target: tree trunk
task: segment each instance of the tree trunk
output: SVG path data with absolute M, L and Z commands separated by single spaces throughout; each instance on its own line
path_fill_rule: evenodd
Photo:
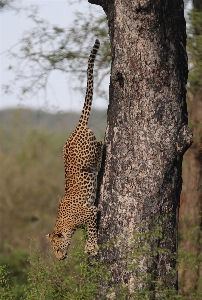
M 201 0 L 192 0 L 194 9 L 196 9 L 196 11 L 202 11 L 202 4 Z
M 182 252 L 186 251 L 186 255 L 187 259 L 182 263 L 179 271 L 180 287 L 181 291 L 188 292 L 194 291 L 195 292 L 202 292 L 202 269 L 201 265 L 202 245 L 201 246 L 202 233 L 201 229 L 202 223 L 202 188 L 199 187 L 202 185 L 202 153 L 201 149 L 202 141 L 202 86 L 197 83 L 197 90 L 195 90 L 193 94 L 189 93 L 187 98 L 188 100 L 188 108 L 190 121 L 194 136 L 194 142 L 192 146 L 186 154 L 184 158 L 183 169 L 183 185 L 181 197 L 180 218 L 180 230 L 182 238 L 180 245 L 180 251 Z M 195 46 L 200 54 L 198 57 L 194 52 L 194 48 L 190 47 L 191 57 L 194 56 L 194 67 L 197 63 L 200 67 L 202 51 L 202 45 L 199 38 Z M 194 13 L 191 20 L 191 24 L 194 35 L 200 37 L 202 33 L 201 27 L 199 21 Z M 202 0 L 193 0 L 193 5 L 194 11 L 201 14 L 200 20 L 202 20 Z M 202 77 L 202 68 L 196 73 Z
M 194 135 L 194 141 L 192 146 L 185 155 L 183 163 L 183 185 L 181 197 L 180 216 L 180 231 L 182 234 L 182 240 L 180 243 L 180 248 L 182 252 L 186 251 L 185 255 L 192 258 L 193 261 L 185 260 L 186 265 L 182 264 L 179 271 L 181 286 L 181 291 L 187 292 L 188 291 L 202 292 L 202 287 L 201 280 L 202 276 L 201 263 L 201 228 L 202 222 L 201 218 L 202 208 L 202 191 L 199 187 L 202 183 L 202 153 L 201 149 L 202 139 L 202 120 L 201 116 L 202 108 L 202 100 L 201 93 L 193 95 L 189 94 L 188 99 L 189 109 L 188 109 Z M 193 264 L 194 260 L 196 264 Z
M 101 283 L 99 299 L 103 296 L 113 299 L 124 293 L 126 299 L 144 299 L 141 292 L 150 293 L 153 298 L 160 299 L 162 291 L 177 290 L 176 255 L 177 249 L 178 211 L 181 188 L 182 156 L 192 141 L 192 135 L 187 125 L 186 92 L 185 86 L 187 79 L 186 32 L 183 5 L 183 0 L 156 1 L 125 1 L 117 0 L 111 1 L 89 0 L 90 3 L 101 5 L 105 11 L 108 19 L 112 58 L 107 126 L 105 141 L 105 150 L 99 195 L 99 207 L 101 214 L 98 235 L 98 241 L 100 245 L 99 259 L 106 264 L 110 270 L 110 281 L 106 283 Z

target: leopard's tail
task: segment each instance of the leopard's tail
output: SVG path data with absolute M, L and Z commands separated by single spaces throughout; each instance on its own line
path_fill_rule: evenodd
M 98 39 L 96 39 L 92 50 L 90 54 L 88 62 L 87 77 L 87 86 L 85 100 L 83 108 L 79 122 L 78 126 L 79 125 L 87 126 L 90 114 L 93 96 L 93 73 L 94 63 L 96 56 L 97 53 L 100 46 L 100 43 Z

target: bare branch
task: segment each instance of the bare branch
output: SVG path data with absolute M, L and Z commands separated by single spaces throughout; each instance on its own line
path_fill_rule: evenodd
M 95 36 L 101 40 L 101 48 L 98 56 L 98 60 L 97 64 L 99 69 L 105 72 L 95 73 L 95 82 L 101 83 L 103 79 L 100 74 L 104 74 L 109 72 L 109 67 L 111 59 L 107 25 L 105 16 L 100 14 L 95 17 L 95 10 L 84 15 L 77 12 L 73 25 L 69 28 L 61 28 L 55 25 L 51 25 L 46 20 L 38 18 L 38 10 L 34 7 L 29 16 L 36 25 L 30 30 L 25 32 L 20 42 L 10 48 L 7 52 L 9 57 L 16 59 L 16 64 L 8 69 L 14 70 L 15 74 L 12 84 L 20 84 L 20 97 L 30 94 L 35 94 L 39 93 L 41 89 L 45 89 L 48 84 L 48 74 L 56 70 L 71 74 L 71 76 L 80 81 L 80 90 L 82 90 L 82 84 L 86 78 L 86 67 L 89 51 L 89 47 L 94 41 Z M 105 95 L 101 89 L 101 84 L 99 84 L 99 94 Z M 8 92 L 8 85 L 4 85 L 5 92 Z

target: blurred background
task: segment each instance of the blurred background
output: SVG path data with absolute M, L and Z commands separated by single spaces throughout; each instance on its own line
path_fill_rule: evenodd
M 108 34 L 107 21 L 101 7 L 89 5 L 87 1 L 74 1 L 66 0 L 54 1 L 0 0 L 1 32 L 0 58 L 1 78 L 0 121 L 0 258 L 0 272 L 7 265 L 9 275 L 0 275 L 0 292 L 5 290 L 7 277 L 12 279 L 11 286 L 14 298 L 5 297 L 0 299 L 42 299 L 51 299 L 44 296 L 25 296 L 26 287 L 30 287 L 30 278 L 38 278 L 36 274 L 41 273 L 37 259 L 37 268 L 33 268 L 33 261 L 29 261 L 34 250 L 46 254 L 43 258 L 52 267 L 53 260 L 49 245 L 44 236 L 52 231 L 56 218 L 58 205 L 64 193 L 64 175 L 62 155 L 62 148 L 67 138 L 77 124 L 84 101 L 86 82 L 86 71 L 88 56 L 95 39 L 100 38 L 101 46 L 95 65 L 95 76 L 93 108 L 90 120 L 90 125 L 99 141 L 104 139 L 106 124 L 109 78 L 111 57 Z M 187 47 L 189 63 L 189 77 L 187 87 L 187 103 L 189 115 L 189 125 L 194 134 L 194 143 L 184 156 L 183 165 L 183 186 L 180 201 L 179 232 L 179 250 L 180 262 L 179 267 L 180 293 L 188 297 L 202 295 L 202 237 L 201 233 L 202 211 L 202 4 L 201 0 L 185 1 L 185 13 L 187 24 Z M 74 276 L 81 276 L 77 268 L 82 264 L 74 258 L 65 267 L 66 276 L 73 269 Z M 83 234 L 80 230 L 74 238 L 73 247 L 83 244 Z M 49 273 L 45 275 L 51 282 L 55 282 Z M 78 280 L 78 287 L 82 283 Z M 190 299 L 202 299 L 202 298 L 186 298 Z M 75 257 L 73 253 L 69 257 Z

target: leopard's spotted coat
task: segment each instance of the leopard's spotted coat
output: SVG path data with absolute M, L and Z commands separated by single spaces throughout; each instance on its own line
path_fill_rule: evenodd
M 97 177 L 97 173 L 100 167 L 102 154 L 102 142 L 97 142 L 94 133 L 88 127 L 88 121 L 91 108 L 93 93 L 93 73 L 94 61 L 100 44 L 99 40 L 96 40 L 88 60 L 87 79 L 87 87 L 85 100 L 81 116 L 77 126 L 66 142 L 63 149 L 63 153 L 65 172 L 65 194 L 58 207 L 58 214 L 54 230 L 51 234 L 47 235 L 47 237 L 50 241 L 53 250 L 57 259 L 61 260 L 66 258 L 69 245 L 73 234 L 76 229 L 86 224 L 88 232 L 88 240 L 85 249 L 93 255 L 97 253 L 97 239 L 96 224 L 97 208 L 94 206 L 96 193 Z

